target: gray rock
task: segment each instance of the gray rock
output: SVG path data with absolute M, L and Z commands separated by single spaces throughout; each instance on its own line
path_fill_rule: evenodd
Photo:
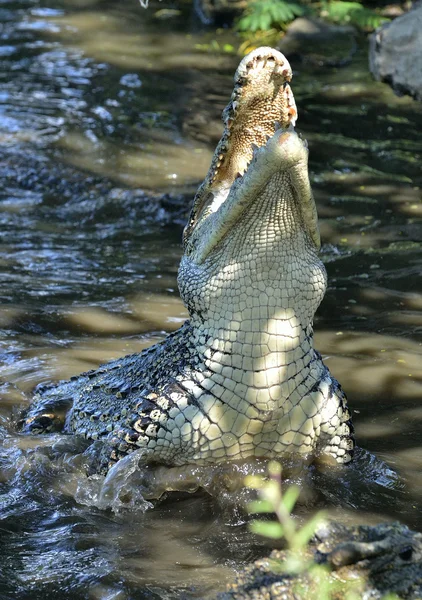
M 413 10 L 378 28 L 370 38 L 369 63 L 371 72 L 377 80 L 389 83 L 397 94 L 408 94 L 421 101 L 422 99 L 422 5 L 420 2 Z
M 243 11 L 247 4 L 247 0 L 194 0 L 193 5 L 196 14 L 204 25 L 209 25 L 215 23 L 231 23 L 234 17 L 239 15 Z
M 308 18 L 296 18 L 289 26 L 286 34 L 278 44 L 278 48 L 289 57 L 297 55 L 303 60 L 321 66 L 341 66 L 349 63 L 357 49 L 356 38 L 356 30 L 351 26 L 340 26 L 328 24 L 318 19 Z

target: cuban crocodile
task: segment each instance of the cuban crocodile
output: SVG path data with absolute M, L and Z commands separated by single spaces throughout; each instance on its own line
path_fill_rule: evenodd
M 332 455 L 340 464 L 351 461 L 354 446 L 352 425 L 344 394 L 313 346 L 313 318 L 326 290 L 326 271 L 317 254 L 320 246 L 316 209 L 309 181 L 307 145 L 293 129 L 298 114 L 289 82 L 293 73 L 284 55 L 271 48 L 259 48 L 243 58 L 235 74 L 233 95 L 223 112 L 224 132 L 213 157 L 210 169 L 195 197 L 183 238 L 184 251 L 178 274 L 179 291 L 191 318 L 177 331 L 143 352 L 120 358 L 67 381 L 37 388 L 33 403 L 24 418 L 24 432 L 43 433 L 57 430 L 104 442 L 107 459 L 103 471 L 134 450 L 141 450 L 141 463 L 174 466 L 194 464 L 203 465 L 252 457 L 264 457 Z

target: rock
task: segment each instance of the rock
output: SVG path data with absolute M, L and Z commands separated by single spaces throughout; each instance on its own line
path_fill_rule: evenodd
M 247 0 L 194 0 L 193 6 L 196 14 L 204 25 L 217 24 L 217 25 L 230 24 L 233 20 L 233 18 L 239 15 L 243 11 L 247 4 Z
M 420 600 L 422 596 L 422 535 L 399 523 L 387 523 L 374 526 L 347 526 L 332 522 L 321 527 L 307 549 L 302 552 L 301 561 L 313 560 L 317 564 L 326 566 L 328 572 L 321 575 L 309 574 L 309 569 L 304 573 L 297 575 L 286 568 L 287 552 L 275 550 L 267 558 L 258 560 L 245 567 L 239 573 L 234 584 L 230 584 L 227 591 L 218 595 L 216 600 L 306 600 L 319 597 L 319 592 L 323 584 L 330 582 L 334 598 L 345 598 L 348 590 L 353 589 L 356 598 L 382 599 L 386 593 L 394 593 L 399 597 L 408 600 Z
M 382 26 L 375 31 L 370 38 L 369 61 L 370 69 L 375 79 L 389 83 L 397 94 L 408 94 L 422 101 L 422 3 L 418 4 L 413 10 Z
M 356 30 L 350 26 L 341 26 L 331 25 L 317 19 L 305 18 L 298 18 L 289 25 L 286 35 L 280 40 L 278 47 L 284 54 L 291 58 L 297 55 L 303 60 L 321 66 L 342 66 L 350 62 L 357 48 L 356 37 Z

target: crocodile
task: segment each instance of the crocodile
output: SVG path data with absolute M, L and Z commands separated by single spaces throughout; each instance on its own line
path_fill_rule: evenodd
M 316 209 L 309 181 L 307 144 L 294 130 L 298 110 L 289 84 L 293 73 L 285 56 L 272 48 L 262 47 L 244 57 L 235 73 L 233 94 L 223 113 L 224 130 L 203 184 L 199 187 L 183 236 L 183 253 L 178 274 L 179 290 L 190 317 L 177 331 L 143 352 L 120 358 L 67 381 L 37 387 L 34 400 L 23 419 L 23 432 L 34 434 L 58 431 L 104 442 L 104 457 L 99 469 L 105 472 L 120 459 L 138 450 L 140 464 L 159 464 L 167 466 L 207 465 L 256 457 L 298 456 L 308 462 L 319 455 L 334 458 L 339 464 L 351 461 L 354 447 L 353 429 L 345 395 L 313 346 L 313 318 L 326 290 L 326 271 L 318 256 L 320 244 Z

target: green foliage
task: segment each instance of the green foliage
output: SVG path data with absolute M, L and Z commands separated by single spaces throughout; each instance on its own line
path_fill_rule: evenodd
M 382 16 L 375 10 L 365 7 L 361 2 L 344 0 L 300 0 L 296 3 L 292 0 L 254 0 L 247 3 L 244 13 L 238 20 L 236 24 L 237 30 L 243 33 L 252 34 L 259 32 L 279 31 L 296 18 L 307 13 L 316 14 L 321 17 L 340 24 L 349 23 L 363 30 L 373 30 L 388 19 Z
M 269 480 L 254 476 L 247 477 L 245 482 L 248 487 L 258 490 L 259 500 L 253 502 L 247 507 L 250 513 L 274 513 L 278 520 L 274 521 L 255 520 L 249 525 L 252 532 L 274 539 L 279 539 L 284 537 L 290 550 L 303 550 L 307 545 L 314 534 L 316 529 L 323 519 L 322 513 L 318 513 L 300 528 L 291 514 L 300 494 L 300 489 L 296 486 L 290 486 L 282 493 L 281 478 L 281 464 L 271 461 L 268 468 Z
M 237 21 L 237 29 L 240 31 L 247 31 L 251 32 L 262 31 L 267 31 L 276 26 L 282 27 L 286 24 L 293 20 L 298 16 L 305 14 L 305 7 L 299 3 L 288 0 L 258 0 L 248 4 L 243 16 Z
M 295 598 L 299 600 L 333 600 L 340 597 L 344 600 L 362 600 L 362 581 L 358 579 L 349 581 L 332 577 L 329 568 L 325 565 L 316 563 L 306 555 L 306 547 L 324 518 L 321 512 L 317 513 L 300 528 L 296 520 L 291 514 L 301 492 L 297 486 L 290 486 L 282 492 L 281 477 L 282 469 L 280 463 L 270 462 L 268 469 L 268 478 L 256 476 L 250 476 L 245 479 L 245 484 L 258 492 L 259 499 L 247 505 L 249 512 L 253 514 L 274 513 L 278 521 L 260 520 L 255 520 L 250 523 L 250 530 L 254 533 L 273 539 L 285 539 L 287 547 L 286 557 L 284 561 L 269 559 L 271 570 L 275 573 L 299 576 L 292 590 Z M 388 594 L 381 600 L 400 600 L 395 594 Z
M 322 7 L 321 16 L 335 22 L 343 24 L 348 23 L 355 25 L 361 29 L 368 30 L 374 29 L 384 22 L 388 20 L 380 15 L 374 10 L 364 7 L 361 3 L 342 0 L 331 0 L 327 2 L 323 2 Z

